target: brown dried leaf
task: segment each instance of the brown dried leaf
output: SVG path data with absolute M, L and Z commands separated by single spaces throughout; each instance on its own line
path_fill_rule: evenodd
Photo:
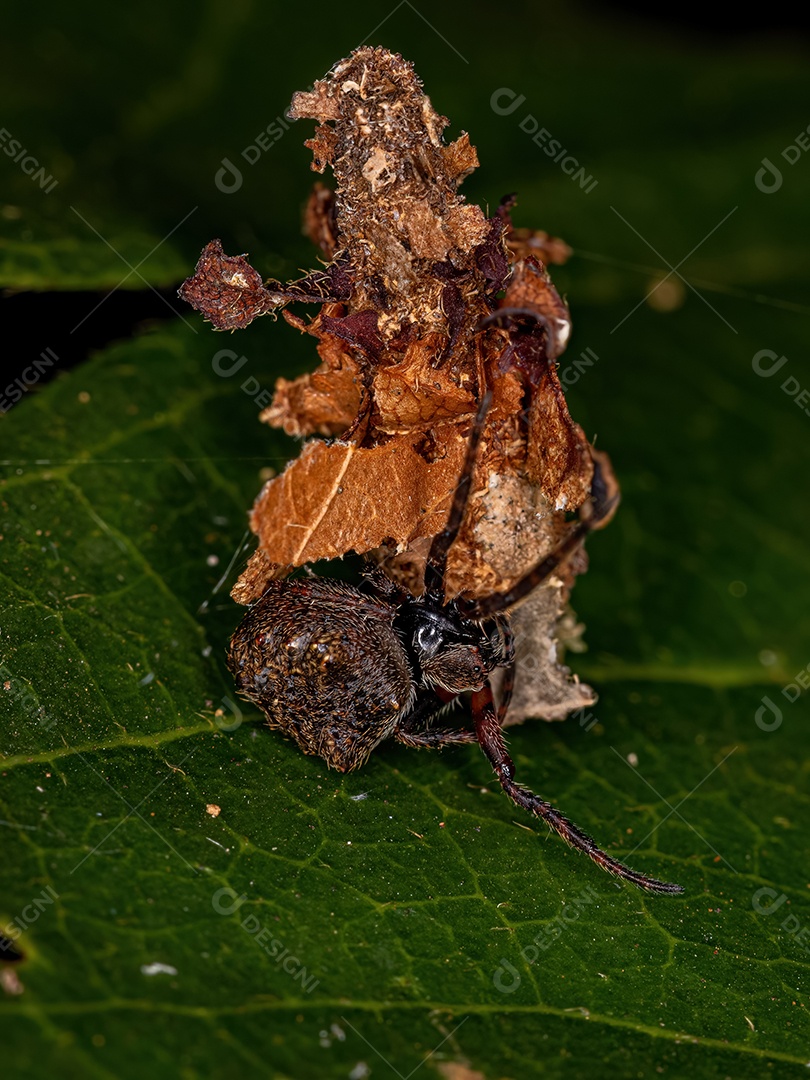
M 433 535 L 443 527 L 466 449 L 466 436 L 451 431 L 443 432 L 443 456 L 429 463 L 415 450 L 416 435 L 397 437 L 382 445 L 366 449 L 348 443 L 311 441 L 283 473 L 266 484 L 254 506 L 250 525 L 259 535 L 263 556 L 262 571 L 269 571 L 265 580 L 290 568 L 323 559 L 339 558 L 351 551 L 362 553 L 372 551 L 394 536 L 404 537 L 404 543 Z M 250 577 L 257 573 L 253 566 Z
M 397 363 L 378 368 L 373 381 L 373 424 L 380 432 L 393 433 L 415 429 L 426 431 L 437 423 L 463 415 L 473 415 L 477 406 L 476 397 L 467 380 L 453 374 L 448 368 L 435 366 L 434 359 L 447 340 L 443 335 L 435 333 L 426 335 L 408 346 L 402 359 Z
M 454 179 L 459 183 L 474 171 L 478 167 L 479 162 L 476 150 L 470 143 L 468 134 L 464 132 L 458 139 L 443 149 L 445 164 L 448 176 Z
M 284 318 L 301 331 L 311 333 L 320 339 L 317 350 L 322 362 L 314 372 L 305 374 L 294 380 L 277 379 L 273 402 L 260 415 L 260 419 L 294 437 L 316 434 L 331 436 L 341 435 L 349 429 L 357 417 L 364 394 L 364 377 L 361 365 L 336 335 L 320 331 L 324 318 L 342 313 L 344 309 L 341 304 L 325 304 L 320 315 L 308 325 L 284 311 Z
M 179 295 L 204 315 L 216 329 L 223 330 L 238 329 L 246 326 L 258 315 L 262 314 L 272 306 L 272 301 L 259 273 L 251 266 L 244 255 L 233 257 L 226 256 L 219 238 L 210 242 L 202 252 L 193 276 L 187 279 L 179 290 Z
M 329 260 L 333 259 L 338 247 L 335 219 L 335 205 L 334 192 L 323 184 L 315 183 L 305 209 L 304 220 L 305 232 L 313 244 L 319 247 Z
M 545 264 L 563 265 L 573 255 L 573 249 L 561 239 L 550 235 L 542 230 L 534 230 L 526 228 L 512 228 L 507 235 L 506 240 L 507 245 L 515 261 L 520 261 L 531 257 L 535 257 Z
M 530 326 L 525 338 L 534 337 L 538 345 L 543 344 L 539 351 L 542 361 L 555 360 L 566 348 L 571 332 L 570 312 L 554 286 L 544 265 L 532 256 L 515 264 L 500 310 L 500 323 L 509 312 L 512 317 L 523 317 L 538 324 L 534 329 Z M 526 369 L 530 379 L 534 382 L 533 371 Z M 532 329 L 544 331 L 541 338 L 536 331 L 532 335 Z
M 591 449 L 580 426 L 571 419 L 555 366 L 547 365 L 532 395 L 529 411 L 529 427 L 532 432 L 526 460 L 526 474 L 529 481 L 539 486 L 552 508 L 559 511 L 578 509 L 589 496 L 593 472 Z

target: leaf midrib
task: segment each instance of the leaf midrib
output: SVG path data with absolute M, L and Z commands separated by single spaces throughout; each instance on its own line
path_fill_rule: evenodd
M 689 1042 L 719 1050 L 805 1066 L 807 1055 L 799 1056 L 775 1049 L 767 1049 L 667 1028 L 630 1022 L 624 1019 L 590 1011 L 557 1007 L 540 1002 L 529 1005 L 503 1005 L 425 1001 L 364 1001 L 342 998 L 328 998 L 245 1002 L 239 1005 L 217 1007 L 185 1005 L 137 998 L 46 1004 L 16 1003 L 14 1011 L 40 1023 L 44 1017 L 87 1015 L 123 1010 L 180 1016 L 209 1021 L 224 1017 L 264 1013 L 294 1013 L 306 1010 L 318 1012 L 326 1010 L 363 1011 L 380 1017 L 398 1012 L 448 1012 L 480 1016 L 527 1015 L 546 1015 L 560 1019 L 601 1024 L 607 1027 L 625 1030 L 677 1043 Z

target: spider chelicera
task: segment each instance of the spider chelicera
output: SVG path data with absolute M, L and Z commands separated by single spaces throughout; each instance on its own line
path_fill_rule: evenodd
M 258 601 L 251 607 L 233 637 L 228 659 L 239 693 L 262 709 L 271 725 L 292 737 L 304 753 L 320 756 L 342 773 L 359 768 L 381 742 L 389 737 L 416 749 L 478 742 L 506 793 L 518 806 L 543 819 L 557 834 L 606 870 L 650 892 L 674 894 L 684 889 L 636 872 L 599 849 L 595 842 L 551 805 L 517 782 L 502 730 L 511 697 L 514 672 L 514 647 L 508 611 L 554 572 L 577 549 L 589 531 L 609 514 L 619 496 L 610 497 L 596 458 L 590 499 L 557 547 L 508 590 L 477 598 L 444 598 L 444 582 L 448 553 L 464 521 L 473 469 L 491 394 L 486 392 L 474 422 L 464 464 L 445 529 L 433 538 L 426 564 L 424 593 L 416 598 L 388 578 L 379 568 L 369 571 L 360 587 L 319 577 L 271 581 Z M 465 692 L 471 692 L 473 729 L 431 726 L 438 714 Z M 488 676 L 499 666 L 505 669 L 499 704 L 495 702 Z

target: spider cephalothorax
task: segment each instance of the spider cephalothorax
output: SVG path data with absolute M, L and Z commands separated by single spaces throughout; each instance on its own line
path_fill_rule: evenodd
M 457 536 L 465 514 L 475 458 L 490 397 L 486 393 L 476 418 L 446 528 L 433 539 L 426 566 L 424 594 L 416 599 L 377 569 L 369 573 L 360 587 L 317 577 L 270 582 L 260 599 L 252 606 L 232 639 L 229 661 L 239 692 L 260 707 L 272 725 L 292 737 L 304 753 L 320 755 L 330 766 L 346 773 L 363 765 L 378 744 L 390 737 L 417 749 L 478 741 L 506 793 L 518 805 L 543 819 L 552 829 L 607 870 L 651 892 L 678 893 L 683 888 L 639 874 L 601 851 L 593 841 L 548 803 L 514 781 L 514 766 L 506 748 L 502 728 L 511 696 L 514 659 L 508 611 L 548 577 L 577 549 L 588 532 L 610 513 L 617 497 L 610 499 L 596 459 L 591 499 L 560 544 L 509 590 L 476 599 L 444 597 L 447 554 Z M 437 714 L 464 692 L 471 692 L 473 729 L 431 726 Z M 495 704 L 489 676 L 498 666 L 505 669 L 499 704 Z

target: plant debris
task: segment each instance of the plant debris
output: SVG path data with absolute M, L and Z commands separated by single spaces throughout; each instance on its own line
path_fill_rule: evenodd
M 262 314 L 281 312 L 290 326 L 317 339 L 318 369 L 293 380 L 280 379 L 261 420 L 305 441 L 299 457 L 263 486 L 249 518 L 260 544 L 231 594 L 240 604 L 254 603 L 272 580 L 304 564 L 356 552 L 377 560 L 389 575 L 419 594 L 429 541 L 446 522 L 478 403 L 488 386 L 493 396 L 476 465 L 469 511 L 448 560 L 447 592 L 480 596 L 508 587 L 556 545 L 568 519 L 590 496 L 594 452 L 568 410 L 556 364 L 570 337 L 570 316 L 545 267 L 570 255 L 567 245 L 546 233 L 512 227 L 513 196 L 506 196 L 491 218 L 457 192 L 460 184 L 479 164 L 466 132 L 447 145 L 441 135 L 449 121 L 435 112 L 410 62 L 382 48 L 360 47 L 308 92 L 294 94 L 289 117 L 319 121 L 310 146 L 315 172 L 333 171 L 335 190 L 317 182 L 304 212 L 307 232 L 326 262 L 293 282 L 264 281 L 245 255 L 226 256 L 219 239 L 209 243 L 179 293 L 219 330 L 240 329 Z M 578 629 L 566 607 L 574 577 L 588 565 L 581 551 L 514 614 L 519 660 L 511 723 L 534 715 L 556 720 L 596 699 L 560 662 L 560 626 L 576 639 Z M 292 303 L 317 307 L 308 318 L 285 309 Z M 603 475 L 616 488 L 606 455 L 597 453 Z

